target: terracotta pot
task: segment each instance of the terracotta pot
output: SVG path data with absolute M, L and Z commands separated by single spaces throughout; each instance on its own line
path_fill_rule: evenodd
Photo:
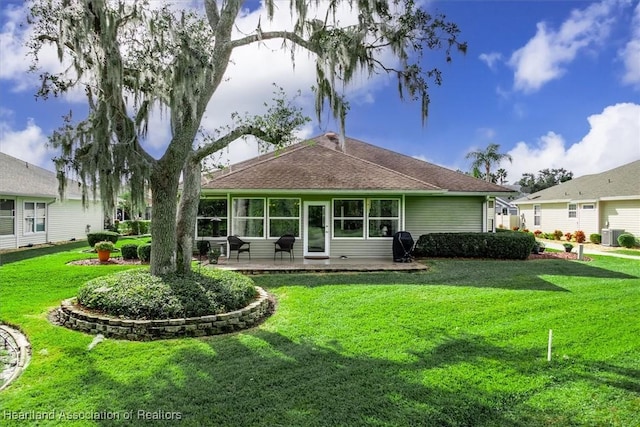
M 98 257 L 100 262 L 106 262 L 109 260 L 111 251 L 107 250 L 98 250 L 97 253 L 98 253 Z

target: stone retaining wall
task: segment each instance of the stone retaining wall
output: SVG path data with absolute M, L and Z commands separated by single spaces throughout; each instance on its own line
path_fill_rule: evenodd
M 68 328 L 92 334 L 101 334 L 109 337 L 133 340 L 148 340 L 187 337 L 194 337 L 221 334 L 248 328 L 258 323 L 270 310 L 271 303 L 266 292 L 261 287 L 256 287 L 259 294 L 258 298 L 246 307 L 235 311 L 221 314 L 187 318 L 155 320 L 130 320 L 104 316 L 91 313 L 85 311 L 75 304 L 75 298 L 63 301 L 58 311 L 59 322 Z

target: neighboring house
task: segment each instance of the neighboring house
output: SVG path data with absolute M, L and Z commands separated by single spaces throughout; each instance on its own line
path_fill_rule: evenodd
M 495 213 L 496 217 L 495 222 L 496 227 L 500 228 L 509 229 L 520 228 L 521 224 L 521 218 L 520 218 L 517 206 L 513 204 L 513 200 L 521 198 L 525 194 L 521 192 L 521 185 L 502 185 L 512 191 L 512 193 L 506 197 L 496 197 L 496 206 Z
M 494 229 L 494 196 L 511 193 L 509 189 L 426 162 L 349 138 L 342 145 L 335 133 L 327 134 L 232 166 L 203 179 L 201 201 L 198 216 L 196 238 L 224 242 L 226 235 L 237 235 L 251 243 L 251 257 L 273 257 L 275 239 L 290 232 L 296 236 L 295 256 L 311 258 L 343 257 L 391 257 L 393 236 L 398 231 L 409 231 L 416 241 L 421 234 L 433 232 L 480 232 Z
M 41 168 L 0 152 L 0 249 L 9 249 L 38 244 L 86 238 L 87 225 L 93 231 L 102 230 L 104 217 L 100 203 L 91 203 L 87 209 L 83 208 L 81 192 L 78 182 L 68 181 L 65 201 L 60 201 L 58 193 L 58 182 L 55 173 Z
M 590 234 L 599 233 L 604 229 L 611 230 L 623 230 L 640 237 L 640 160 L 639 160 L 599 174 L 582 176 L 526 196 L 514 201 L 525 220 L 527 228 L 531 231 L 538 229 L 544 232 L 559 230 L 564 233 L 582 230 L 588 238 Z

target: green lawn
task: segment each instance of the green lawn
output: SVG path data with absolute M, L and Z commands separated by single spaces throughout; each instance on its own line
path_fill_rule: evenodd
M 45 314 L 62 299 L 70 297 L 84 280 L 126 268 L 121 266 L 66 266 L 66 261 L 92 255 L 74 251 L 11 263 L 0 267 L 0 320 L 19 326 L 30 336 L 34 357 L 26 372 L 0 396 L 0 425 L 19 425 L 8 420 L 7 412 L 54 413 L 56 420 L 38 422 L 42 425 L 59 425 L 61 416 L 119 416 L 120 421 L 75 421 L 63 425 L 144 425 L 142 416 L 163 416 L 163 425 L 294 426 L 361 426 L 472 425 L 476 426 L 605 425 L 640 425 L 640 261 L 599 256 L 587 263 L 560 260 L 506 261 L 432 260 L 430 272 L 420 273 L 334 274 L 312 275 L 269 275 L 255 278 L 257 284 L 266 288 L 278 301 L 276 313 L 256 329 L 228 336 L 140 343 L 107 339 L 88 351 L 93 337 L 48 324 Z M 553 361 L 546 362 L 548 330 L 554 333 Z

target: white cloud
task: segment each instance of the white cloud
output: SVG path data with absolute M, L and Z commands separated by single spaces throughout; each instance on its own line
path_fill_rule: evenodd
M 487 65 L 491 70 L 495 70 L 496 68 L 497 63 L 502 60 L 502 54 L 497 52 L 492 52 L 488 54 L 483 53 L 479 55 L 479 59 Z
M 542 86 L 552 80 L 560 78 L 566 71 L 566 66 L 572 62 L 581 51 L 598 46 L 607 36 L 614 21 L 610 14 L 617 2 L 606 0 L 599 3 L 595 3 L 582 10 L 573 10 L 569 18 L 556 30 L 549 28 L 545 22 L 538 23 L 536 35 L 521 48 L 515 51 L 511 56 L 508 63 L 514 70 L 514 89 L 529 93 L 539 90 Z
M 620 52 L 620 56 L 625 65 L 625 73 L 623 77 L 623 83 L 631 85 L 640 88 L 640 4 L 639 2 L 635 9 L 634 16 L 632 20 L 632 31 L 631 38 L 626 45 L 624 49 Z
M 55 48 L 51 45 L 43 47 L 38 54 L 38 72 L 28 72 L 32 62 L 32 57 L 29 53 L 28 42 L 33 33 L 32 27 L 26 24 L 26 19 L 28 12 L 28 4 L 23 4 L 19 7 L 9 5 L 2 10 L 6 20 L 0 31 L 0 50 L 2 61 L 0 67 L 0 79 L 11 80 L 14 84 L 12 92 L 32 91 L 40 85 L 39 74 L 43 72 L 58 73 L 63 71 L 69 66 L 69 62 L 60 63 Z M 87 102 L 82 87 L 72 88 L 68 93 L 63 95 L 64 99 L 70 102 Z
M 36 125 L 34 120 L 30 119 L 24 129 L 20 130 L 13 130 L 9 124 L 5 122 L 0 122 L 0 151 L 9 155 L 50 170 L 55 169 L 51 160 L 52 153 L 47 147 L 48 139 L 40 127 Z
M 533 144 L 529 144 L 523 141 L 517 143 L 513 149 L 508 152 L 513 158 L 513 163 L 504 162 L 500 165 L 507 170 L 510 183 L 519 180 L 523 173 L 532 173 L 537 174 L 539 170 L 547 168 L 563 168 L 574 173 L 574 177 L 602 172 L 630 162 L 640 159 L 640 105 L 631 103 L 622 103 L 607 107 L 599 114 L 595 114 L 589 117 L 590 131 L 579 141 L 568 146 L 563 137 L 553 132 L 549 132 Z

